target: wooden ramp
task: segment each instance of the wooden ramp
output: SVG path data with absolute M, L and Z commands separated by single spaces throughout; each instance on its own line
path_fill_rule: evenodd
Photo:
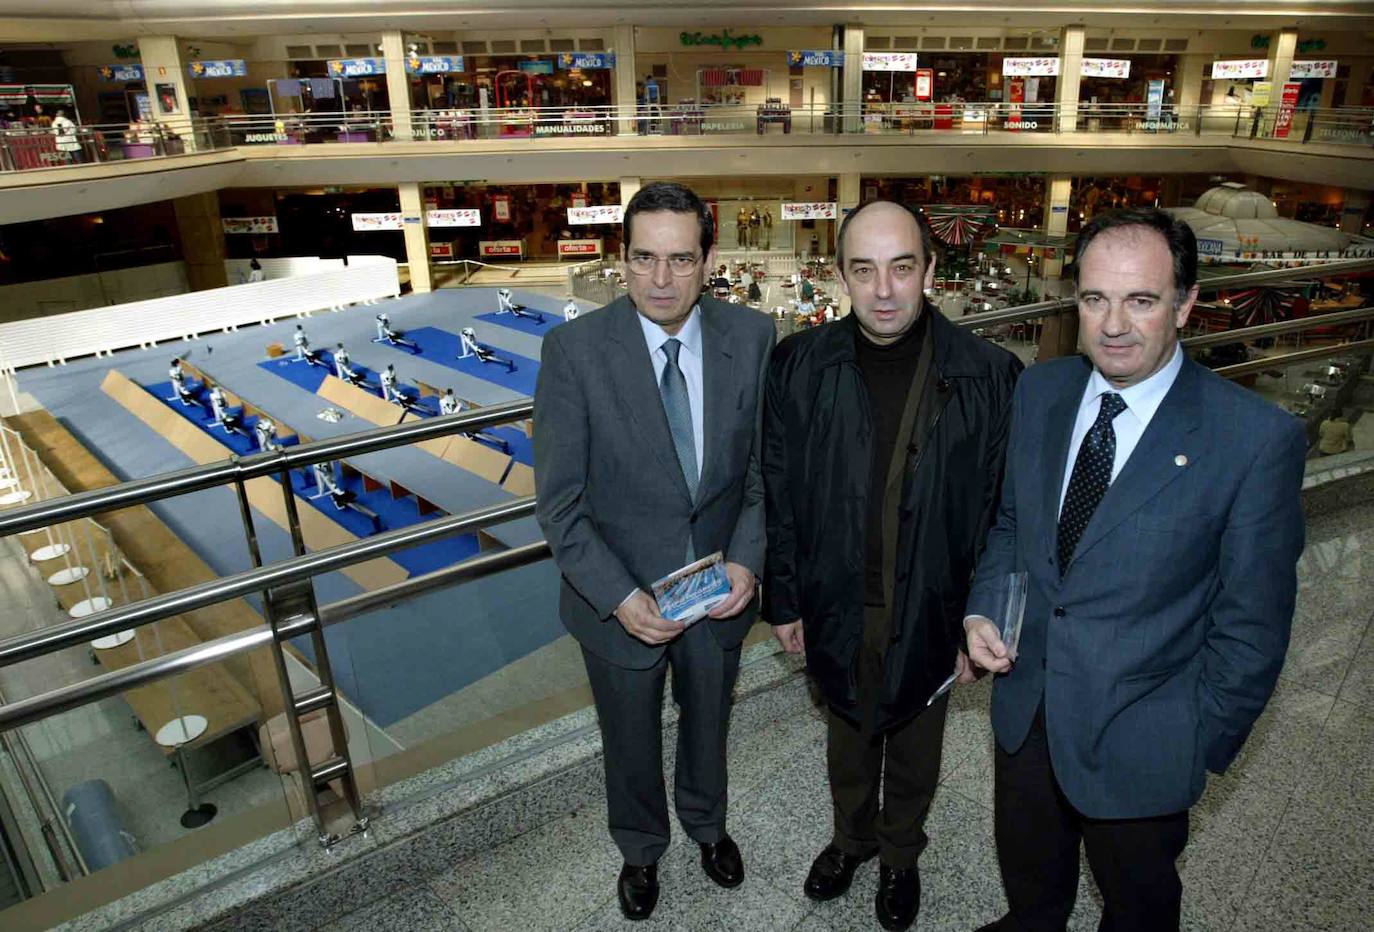
M 509 456 L 458 434 L 422 442 L 414 445 L 437 457 L 501 486 L 513 494 L 522 496 L 534 493 L 533 470 L 522 463 L 512 463 Z M 318 392 L 320 396 L 375 425 L 388 426 L 402 421 L 411 421 L 419 419 L 408 413 L 401 419 L 397 418 L 398 406 L 332 375 L 327 375 Z
M 101 384 L 102 390 L 198 464 L 209 464 L 227 459 L 232 451 L 200 428 L 180 416 L 117 370 L 110 370 Z M 312 550 L 320 550 L 358 540 L 355 536 L 297 497 L 297 509 L 306 546 Z M 289 529 L 281 486 L 274 478 L 261 477 L 245 484 L 251 505 L 283 529 Z M 404 580 L 409 573 L 389 558 L 379 558 L 340 571 L 369 591 Z

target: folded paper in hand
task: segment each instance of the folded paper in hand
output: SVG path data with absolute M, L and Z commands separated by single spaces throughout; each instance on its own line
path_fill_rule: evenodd
M 685 566 L 655 582 L 651 587 L 662 617 L 689 625 L 705 616 L 715 607 L 728 599 L 731 587 L 726 573 L 723 553 L 717 552 Z

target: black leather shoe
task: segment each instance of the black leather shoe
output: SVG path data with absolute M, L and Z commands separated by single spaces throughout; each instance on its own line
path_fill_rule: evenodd
M 909 928 L 915 920 L 920 906 L 920 882 L 918 868 L 897 869 L 881 864 L 880 869 L 879 887 L 875 901 L 876 914 L 881 926 L 890 932 L 900 932 Z
M 744 872 L 740 850 L 731 837 L 725 834 L 720 841 L 713 843 L 700 843 L 702 869 L 718 885 L 725 888 L 735 888 L 743 882 Z
M 623 915 L 630 920 L 641 920 L 649 918 L 655 908 L 659 894 L 656 864 L 645 866 L 633 866 L 627 863 L 623 867 L 618 878 L 617 889 L 619 904 Z
M 804 892 L 807 897 L 819 901 L 826 901 L 834 899 L 846 893 L 851 885 L 854 874 L 858 866 L 871 858 L 872 854 L 862 857 L 847 854 L 832 844 L 826 846 L 814 861 L 804 884 Z

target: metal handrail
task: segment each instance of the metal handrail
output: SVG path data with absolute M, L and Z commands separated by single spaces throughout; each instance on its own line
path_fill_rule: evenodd
M 1185 348 L 1192 349 L 1221 344 L 1228 344 L 1307 330 L 1319 327 L 1343 325 L 1374 319 L 1374 306 L 1355 309 L 1242 328 L 1227 330 L 1184 338 L 1180 342 Z
M 1374 351 L 1374 339 L 1366 339 L 1293 352 L 1277 356 L 1266 357 L 1215 369 L 1215 373 L 1225 378 L 1232 378 L 1265 371 L 1308 360 L 1348 354 Z
M 341 437 L 324 439 L 245 457 L 231 456 L 228 460 L 141 479 L 10 510 L 0 515 L 0 537 L 117 509 L 142 504 L 255 478 L 275 476 L 285 469 L 306 467 L 320 462 L 364 454 L 463 432 L 473 432 L 533 415 L 533 401 L 521 400 L 359 432 Z

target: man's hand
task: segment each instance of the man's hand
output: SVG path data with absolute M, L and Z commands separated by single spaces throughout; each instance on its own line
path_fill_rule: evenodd
M 804 650 L 803 624 L 800 619 L 794 622 L 773 626 L 773 632 L 775 637 L 786 652 L 790 654 L 801 654 Z
M 627 633 L 639 640 L 652 646 L 663 644 L 679 636 L 686 628 L 681 622 L 665 619 L 661 614 L 655 600 L 641 590 L 636 592 L 615 611 L 615 616 Z
M 756 585 L 754 574 L 743 565 L 727 561 L 724 565 L 726 574 L 731 584 L 730 594 L 726 600 L 708 613 L 709 617 L 715 619 L 729 618 L 740 613 L 754 596 Z
M 960 650 L 957 654 L 956 661 L 956 683 L 963 684 L 973 683 L 979 678 L 980 672 L 976 666 L 971 663 L 964 651 Z
M 1005 672 L 1011 668 L 1012 662 L 1002 641 L 999 630 L 991 620 L 981 616 L 970 616 L 964 620 L 966 635 L 968 660 L 982 669 L 995 673 Z

